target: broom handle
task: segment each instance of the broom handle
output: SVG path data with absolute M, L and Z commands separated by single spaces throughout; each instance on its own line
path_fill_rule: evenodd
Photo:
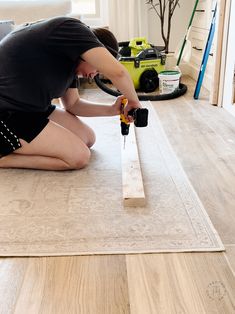
M 179 65 L 181 60 L 182 56 L 186 43 L 188 39 L 188 37 L 190 30 L 193 20 L 196 10 L 199 0 L 196 0 L 194 6 L 191 16 L 187 30 L 186 34 L 185 35 L 184 39 L 180 52 L 177 62 L 177 66 Z

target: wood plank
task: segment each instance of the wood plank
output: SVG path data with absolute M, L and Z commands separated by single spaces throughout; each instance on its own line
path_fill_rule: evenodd
M 235 80 L 234 78 L 233 87 L 233 106 L 235 103 Z M 234 75 L 235 77 L 235 72 Z
M 99 314 L 129 314 L 128 288 L 126 278 L 126 268 L 125 257 L 120 255 L 110 255 L 108 256 L 88 256 L 29 258 L 29 266 L 25 273 L 25 279 L 23 283 L 14 310 L 10 313 L 19 314 L 30 314 L 34 313 L 51 314 L 77 313 L 82 314 L 92 313 Z M 1 299 L 1 304 L 4 304 L 5 300 Z
M 17 300 L 17 298 L 20 293 L 22 284 L 24 280 L 25 272 L 28 266 L 28 258 L 1 258 L 0 261 L 0 314 L 8 314 L 14 313 L 15 304 Z M 31 278 L 26 278 L 29 280 Z
M 225 16 L 226 0 L 221 1 L 221 0 L 217 2 L 219 7 L 218 10 L 219 15 L 218 17 L 216 27 L 217 38 L 216 47 L 213 59 L 214 60 L 213 65 L 212 79 L 210 93 L 210 103 L 214 105 L 218 105 L 219 84 L 220 80 L 221 64 L 222 46 L 224 31 L 224 20 Z
M 224 254 L 227 259 L 230 266 L 234 274 L 235 277 L 235 244 L 229 245 L 230 244 L 226 245 L 226 252 Z
M 145 197 L 144 188 L 139 158 L 135 133 L 134 126 L 132 122 L 129 129 L 129 134 L 126 138 L 125 148 L 123 142 L 123 136 L 121 142 L 122 164 L 122 174 L 123 196 L 123 202 L 124 206 L 145 206 Z
M 170 254 L 159 254 L 131 255 L 127 256 L 127 270 L 131 312 L 136 314 L 169 313 L 184 313 L 205 314 L 209 313 L 226 314 L 235 312 L 235 279 L 231 270 L 228 266 L 226 261 L 222 253 L 174 253 Z

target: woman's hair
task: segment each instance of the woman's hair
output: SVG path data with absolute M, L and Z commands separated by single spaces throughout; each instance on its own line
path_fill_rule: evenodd
M 92 29 L 92 31 L 99 40 L 109 51 L 115 58 L 118 56 L 118 48 L 119 48 L 117 40 L 112 32 L 105 28 L 96 28 Z

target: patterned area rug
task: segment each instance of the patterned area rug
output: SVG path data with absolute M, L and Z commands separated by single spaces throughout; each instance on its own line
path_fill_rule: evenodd
M 137 129 L 137 136 L 147 203 L 144 208 L 125 208 L 122 204 L 122 189 L 120 145 L 121 145 L 119 121 L 118 117 L 98 118 L 87 118 L 86 120 L 95 130 L 97 134 L 97 142 L 92 151 L 92 157 L 90 165 L 85 169 L 78 171 L 56 172 L 13 169 L 0 169 L 0 256 L 37 256 L 103 254 L 113 254 L 159 252 L 205 251 L 220 251 L 224 249 L 220 239 L 170 145 L 164 132 L 158 117 L 150 103 L 143 103 L 150 109 L 150 119 L 148 128 Z

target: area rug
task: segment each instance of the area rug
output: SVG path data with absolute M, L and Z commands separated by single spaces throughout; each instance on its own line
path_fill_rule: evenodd
M 121 158 L 120 147 L 122 140 L 120 134 L 120 125 L 118 117 L 97 118 L 87 118 L 86 122 L 94 128 L 97 135 L 97 141 L 92 151 L 92 158 L 88 167 L 79 171 L 56 172 L 18 169 L 0 169 L 0 256 L 44 256 L 67 255 L 144 253 L 164 252 L 209 251 L 223 251 L 224 247 L 207 214 L 171 147 L 157 115 L 150 102 L 142 104 L 149 109 L 149 127 L 137 129 L 137 138 L 147 204 L 146 206 L 133 208 L 123 207 L 122 200 Z

